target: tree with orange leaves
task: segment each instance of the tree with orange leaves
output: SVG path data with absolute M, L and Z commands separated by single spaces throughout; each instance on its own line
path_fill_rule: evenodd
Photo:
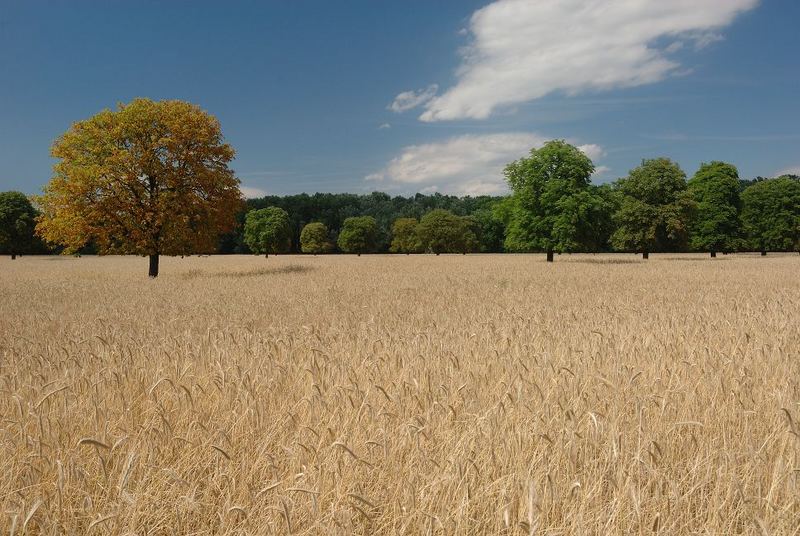
M 59 160 L 54 167 L 54 176 L 37 200 L 42 210 L 36 232 L 49 242 L 64 245 L 66 253 L 75 252 L 88 243 L 93 243 L 101 254 L 133 254 L 149 256 L 149 277 L 158 276 L 159 255 L 181 255 L 213 252 L 220 234 L 229 231 L 235 226 L 235 215 L 243 203 L 238 180 L 228 165 L 234 156 L 234 149 L 224 142 L 218 120 L 197 106 L 178 100 L 153 101 L 148 99 L 136 99 L 128 104 L 120 104 L 116 110 L 105 110 L 87 120 L 76 123 L 54 143 L 50 154 Z

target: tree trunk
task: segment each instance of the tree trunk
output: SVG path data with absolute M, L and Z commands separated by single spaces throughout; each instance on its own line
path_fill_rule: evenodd
M 269 254 L 267 253 L 265 253 L 265 258 L 268 258 L 269 256 Z
M 441 254 L 438 252 L 436 252 L 435 255 L 438 256 Z
M 554 258 L 554 254 L 553 250 L 547 250 L 546 255 L 546 261 L 549 262 L 553 262 Z
M 710 251 L 710 257 L 712 258 L 716 258 L 717 254 L 716 255 L 716 251 L 712 251 L 714 250 Z
M 16 255 L 15 253 L 11 253 L 11 260 L 15 260 L 16 259 Z
M 766 256 L 767 254 L 767 253 L 766 249 L 762 249 L 761 252 L 761 256 Z
M 646 250 L 642 252 L 642 258 L 646 260 L 649 259 L 649 251 L 646 251 Z
M 148 272 L 149 277 L 154 278 L 158 276 L 159 270 L 159 254 L 149 255 L 149 274 Z
M 361 255 L 360 251 L 359 253 L 358 251 L 357 256 L 360 257 Z

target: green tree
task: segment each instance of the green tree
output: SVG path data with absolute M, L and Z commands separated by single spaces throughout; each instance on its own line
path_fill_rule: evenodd
M 289 215 L 285 210 L 274 206 L 248 212 L 245 219 L 244 232 L 244 241 L 253 253 L 264 254 L 266 258 L 271 253 L 275 254 L 285 252 L 289 249 L 291 233 Z
M 0 251 L 11 256 L 12 261 L 18 255 L 30 252 L 36 239 L 34 235 L 37 213 L 27 196 L 20 192 L 12 191 L 0 192 Z
M 344 252 L 349 253 L 355 253 L 359 256 L 363 253 L 375 251 L 378 234 L 378 228 L 375 218 L 368 216 L 361 216 L 359 217 L 350 217 L 344 220 L 337 242 L 338 247 Z
M 628 177 L 618 180 L 616 187 L 622 198 L 615 216 L 617 228 L 612 237 L 612 243 L 616 249 L 640 251 L 645 259 L 649 257 L 649 252 L 658 251 L 680 250 L 685 248 L 688 242 L 688 230 L 696 205 L 687 189 L 685 174 L 677 164 L 666 158 L 658 158 L 643 161 L 640 166 L 630 171 Z
M 693 249 L 709 251 L 711 257 L 715 257 L 718 251 L 726 252 L 738 249 L 741 240 L 740 233 L 741 222 L 740 217 L 741 204 L 740 195 L 740 183 L 737 167 L 724 162 L 714 161 L 710 163 L 703 163 L 695 174 L 688 182 L 688 189 L 697 204 L 697 211 L 690 228 L 690 244 Z
M 418 222 L 416 218 L 397 218 L 392 225 L 392 239 L 390 251 L 396 253 L 419 253 L 421 249 L 417 233 L 418 226 Z
M 333 247 L 329 239 L 329 231 L 325 224 L 318 222 L 312 222 L 304 226 L 300 235 L 301 251 L 304 253 L 311 253 L 315 255 L 319 253 L 326 253 L 331 251 Z
M 513 162 L 505 168 L 504 174 L 513 193 L 509 207 L 504 207 L 508 218 L 505 245 L 509 251 L 546 251 L 548 262 L 552 262 L 554 251 L 568 252 L 586 249 L 591 238 L 596 233 L 593 227 L 595 213 L 602 210 L 603 203 L 590 188 L 590 178 L 595 169 L 592 160 L 577 148 L 560 139 L 546 142 L 540 149 L 532 149 L 528 157 Z
M 128 104 L 120 104 L 117 110 L 105 110 L 84 121 L 77 122 L 55 142 L 50 154 L 59 161 L 54 165 L 54 176 L 38 200 L 42 212 L 36 232 L 47 241 L 65 246 L 64 253 L 74 253 L 90 242 L 101 254 L 112 253 L 149 255 L 149 276 L 158 276 L 160 255 L 181 255 L 214 251 L 220 235 L 232 229 L 242 202 L 239 184 L 228 164 L 234 158 L 234 150 L 224 142 L 218 120 L 198 107 L 185 102 L 173 100 L 155 102 L 148 99 L 136 99 Z
M 781 177 L 757 182 L 746 188 L 741 195 L 743 204 L 742 217 L 745 229 L 752 246 L 758 248 L 764 256 L 768 250 L 787 251 L 800 249 L 800 180 L 789 176 Z
M 477 247 L 477 238 L 470 226 L 470 222 L 463 218 L 443 209 L 436 209 L 429 212 L 422 217 L 417 228 L 417 235 L 422 249 L 437 254 L 451 252 L 465 253 Z
M 477 223 L 478 228 L 476 232 L 479 242 L 478 250 L 485 253 L 498 253 L 503 251 L 503 247 L 505 235 L 505 224 L 501 217 L 497 216 L 494 207 L 497 203 L 496 203 L 477 210 L 470 215 Z

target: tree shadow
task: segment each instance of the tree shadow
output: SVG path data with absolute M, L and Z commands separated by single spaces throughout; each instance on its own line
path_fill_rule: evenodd
M 566 263 L 593 264 L 603 265 L 608 264 L 641 264 L 646 262 L 640 259 L 601 259 L 590 258 L 586 259 L 566 259 L 559 262 Z
M 731 259 L 727 257 L 718 257 L 712 258 L 709 256 L 704 257 L 660 257 L 656 260 L 665 261 L 692 262 L 696 262 L 721 261 L 727 261 Z
M 315 270 L 318 268 L 302 265 L 291 264 L 286 266 L 274 267 L 266 267 L 247 270 L 214 272 L 205 272 L 201 270 L 194 269 L 182 274 L 182 279 L 211 278 L 217 278 L 221 277 L 234 278 L 243 278 L 273 275 L 303 273 Z

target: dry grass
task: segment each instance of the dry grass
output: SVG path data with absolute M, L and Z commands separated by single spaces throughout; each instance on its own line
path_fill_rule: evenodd
M 643 262 L 632 256 L 560 256 L 549 266 L 541 256 L 253 257 L 163 259 L 162 278 L 147 280 L 145 259 L 84 257 L 56 262 L 30 257 L 0 261 L 0 533 L 57 534 L 677 534 L 799 534 L 800 523 L 800 256 L 731 256 L 715 261 L 669 262 L 675 255 Z

